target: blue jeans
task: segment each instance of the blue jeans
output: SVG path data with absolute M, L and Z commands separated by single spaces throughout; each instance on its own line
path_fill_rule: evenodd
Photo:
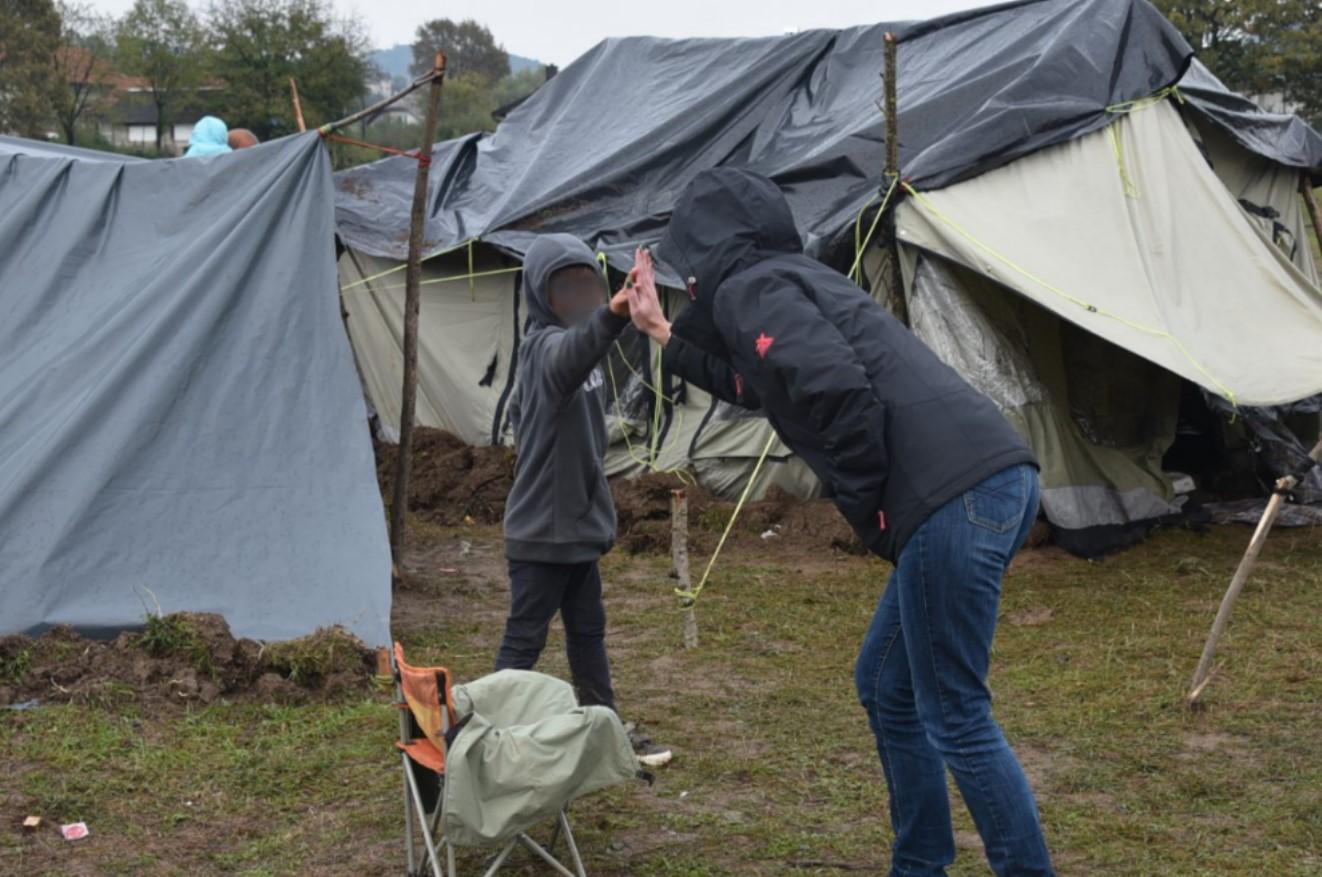
M 1039 496 L 1037 472 L 1022 464 L 999 472 L 936 511 L 914 534 L 903 550 L 864 641 L 856 669 L 856 685 L 876 740 L 889 791 L 890 815 L 894 836 L 891 877 L 943 877 L 956 856 L 945 771 L 949 767 L 982 838 L 992 870 L 1000 877 L 1037 877 L 1054 874 L 1032 792 L 1019 763 L 992 716 L 987 678 L 1003 575 L 1036 519 Z

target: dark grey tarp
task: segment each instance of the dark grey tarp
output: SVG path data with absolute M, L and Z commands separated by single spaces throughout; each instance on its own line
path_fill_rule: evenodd
M 15 140 L 0 140 L 0 535 L 0 633 L 31 632 L 66 623 L 95 635 L 141 623 L 146 610 L 220 612 L 238 635 L 277 640 L 305 634 L 322 625 L 341 624 L 373 645 L 388 642 L 390 568 L 382 505 L 376 484 L 364 402 L 340 316 L 334 259 L 331 173 L 325 149 L 313 133 L 214 158 L 141 162 Z
M 594 47 L 512 111 L 495 132 L 437 144 L 434 153 L 425 250 L 434 253 L 475 237 L 521 254 L 533 232 L 567 231 L 605 250 L 618 267 L 628 267 L 635 244 L 656 242 L 678 193 L 700 170 L 719 165 L 745 166 L 773 177 L 786 193 L 811 255 L 830 260 L 833 249 L 880 188 L 885 127 L 881 109 L 884 32 L 899 34 L 900 157 L 903 172 L 920 190 L 942 187 L 1103 127 L 1116 116 L 1107 107 L 1152 95 L 1182 80 L 1193 55 L 1188 43 L 1146 0 L 1028 0 L 913 24 L 883 24 L 759 39 L 612 38 Z M 405 259 L 415 161 L 393 158 L 337 174 L 337 230 L 348 246 L 380 258 Z M 1312 129 L 1242 107 L 1211 76 L 1201 76 L 1187 104 L 1234 130 L 1253 129 L 1241 142 L 1273 159 L 1301 167 L 1322 167 L 1322 140 Z

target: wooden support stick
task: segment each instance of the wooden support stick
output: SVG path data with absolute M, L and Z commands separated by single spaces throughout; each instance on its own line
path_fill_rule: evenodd
M 886 155 L 881 190 L 886 192 L 900 175 L 899 156 L 898 80 L 898 41 L 893 33 L 888 32 L 883 35 L 885 65 L 884 84 L 885 140 Z M 904 292 L 898 242 L 895 235 L 894 212 L 892 203 L 890 216 L 884 219 L 884 235 L 889 241 L 889 255 L 891 263 L 891 278 L 895 316 L 907 326 L 909 322 L 906 298 Z
M 294 77 L 290 76 L 289 81 L 291 90 L 292 102 L 293 107 L 299 132 L 301 133 L 306 131 L 306 125 L 301 106 L 299 95 Z
M 1192 678 L 1187 701 L 1191 708 L 1195 705 L 1210 681 L 1212 664 L 1218 642 L 1228 623 L 1229 617 L 1266 541 L 1269 532 L 1285 501 L 1285 495 L 1296 483 L 1294 476 L 1287 476 L 1277 481 L 1276 490 L 1271 497 L 1242 559 L 1223 598 L 1196 670 Z M 1309 455 L 1314 461 L 1322 460 L 1322 436 Z
M 688 507 L 685 489 L 674 489 L 672 493 L 671 509 L 672 513 L 672 558 L 674 570 L 680 590 L 688 591 L 691 586 L 688 546 Z M 683 641 L 686 649 L 698 648 L 698 631 L 694 606 L 690 604 L 683 609 Z
M 1309 214 L 1320 245 L 1322 245 L 1322 215 L 1319 211 L 1319 207 L 1314 193 L 1311 175 L 1308 171 L 1301 174 L 1300 185 L 1300 190 Z
M 327 134 L 345 127 L 355 122 L 379 112 L 392 105 L 413 92 L 444 75 L 443 53 L 438 53 L 437 57 L 441 59 L 442 66 L 435 68 L 417 79 L 401 91 L 337 121 L 323 125 L 317 130 L 323 134 Z M 428 152 L 431 144 L 427 145 Z
M 403 340 L 403 378 L 398 453 L 391 513 L 390 543 L 396 578 L 400 571 L 408 504 L 408 485 L 411 467 L 411 452 L 416 403 L 417 379 L 417 347 L 420 306 L 421 259 L 426 217 L 430 160 L 440 106 L 445 64 L 445 55 L 438 52 L 435 58 L 420 152 L 428 160 L 419 160 L 415 180 L 405 281 L 404 335 Z
M 888 32 L 883 35 L 885 64 L 884 85 L 884 97 L 886 132 L 886 161 L 884 170 L 883 189 L 887 188 L 899 171 L 898 144 L 898 104 L 897 71 L 898 62 L 897 41 L 893 33 Z

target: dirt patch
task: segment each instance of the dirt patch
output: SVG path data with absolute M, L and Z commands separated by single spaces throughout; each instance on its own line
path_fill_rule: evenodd
M 419 427 L 415 433 L 410 483 L 410 511 L 421 519 L 444 526 L 500 523 L 513 481 L 515 457 L 507 447 L 469 446 L 458 437 L 439 429 Z M 829 550 L 862 556 L 867 551 L 828 500 L 798 500 L 776 487 L 762 500 L 746 504 L 730 536 L 735 542 L 794 550 Z M 635 478 L 616 478 L 611 483 L 618 519 L 618 545 L 631 554 L 669 554 L 671 538 L 671 491 L 684 486 L 674 475 L 650 474 Z M 712 551 L 736 504 L 697 486 L 688 486 L 687 491 L 691 552 L 703 553 Z M 392 494 L 398 446 L 379 442 L 376 447 L 378 480 L 387 502 Z
M 419 427 L 413 435 L 413 456 L 409 484 L 409 510 L 423 519 L 446 526 L 468 523 L 494 524 L 502 520 L 514 473 L 514 455 L 510 449 L 498 446 L 469 446 L 461 439 L 443 430 Z M 380 442 L 376 446 L 377 472 L 382 495 L 389 502 L 393 492 L 399 446 Z
M 268 644 L 233 637 L 224 618 L 213 614 L 181 613 L 150 617 L 142 632 L 124 632 L 111 641 L 91 640 L 62 625 L 36 638 L 19 635 L 0 638 L 0 707 L 29 701 L 90 703 L 109 706 L 134 702 L 156 706 L 164 704 L 210 703 L 218 700 L 300 702 L 370 689 L 375 660 L 373 652 L 341 628 L 327 628 L 297 640 Z
M 1182 740 L 1183 748 L 1178 757 L 1184 759 L 1192 759 L 1215 753 L 1228 756 L 1242 756 L 1245 752 L 1245 739 L 1236 736 L 1216 731 L 1194 731 L 1185 732 Z
M 1007 612 L 1006 619 L 1011 624 L 1022 626 L 1039 626 L 1050 622 L 1054 617 L 1054 609 L 1047 607 L 1032 607 Z
M 825 500 L 800 500 L 773 486 L 763 500 L 746 503 L 726 544 L 760 545 L 767 551 L 835 551 L 856 555 L 867 554 L 865 548 L 831 503 Z M 618 519 L 619 544 L 630 553 L 669 553 L 671 541 L 671 499 L 673 491 L 682 486 L 674 476 L 655 474 L 632 479 L 618 479 L 612 483 Z M 714 549 L 735 507 L 735 503 L 723 499 L 700 487 L 686 486 L 691 553 L 705 554 Z

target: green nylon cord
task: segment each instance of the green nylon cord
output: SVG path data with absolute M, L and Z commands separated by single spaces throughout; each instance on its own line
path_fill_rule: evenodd
M 897 188 L 900 179 L 898 174 L 888 189 L 876 214 L 865 238 L 860 241 L 861 224 L 863 215 L 872 202 L 876 200 L 876 196 L 869 200 L 859 212 L 855 222 L 855 236 L 856 252 L 855 259 L 847 275 L 851 281 L 861 285 L 861 264 L 864 253 L 869 245 L 890 200 Z
M 478 272 L 474 272 L 421 281 L 420 286 L 430 285 L 465 280 L 471 281 L 476 278 L 514 273 L 523 270 L 520 266 Z M 396 284 L 377 288 L 375 292 L 382 292 L 405 289 L 407 284 Z
M 1120 136 L 1118 130 L 1119 120 L 1108 126 L 1115 159 L 1126 197 L 1138 199 L 1140 195 L 1138 188 L 1131 178 L 1127 170 Z
M 711 572 L 738 517 L 750 494 L 757 477 L 777 437 L 776 432 L 772 429 L 767 441 L 726 525 L 716 547 L 708 561 L 698 585 L 690 590 L 675 588 L 675 594 L 679 599 L 681 608 L 687 609 L 692 607 L 708 582 Z
M 341 286 L 341 292 L 358 286 L 367 284 L 381 278 L 406 269 L 408 262 L 403 262 L 394 267 L 346 285 Z M 435 258 L 458 250 L 465 247 L 469 247 L 469 255 L 470 261 L 469 270 L 472 274 L 472 245 L 481 239 L 473 237 L 453 246 L 425 256 L 424 260 Z

